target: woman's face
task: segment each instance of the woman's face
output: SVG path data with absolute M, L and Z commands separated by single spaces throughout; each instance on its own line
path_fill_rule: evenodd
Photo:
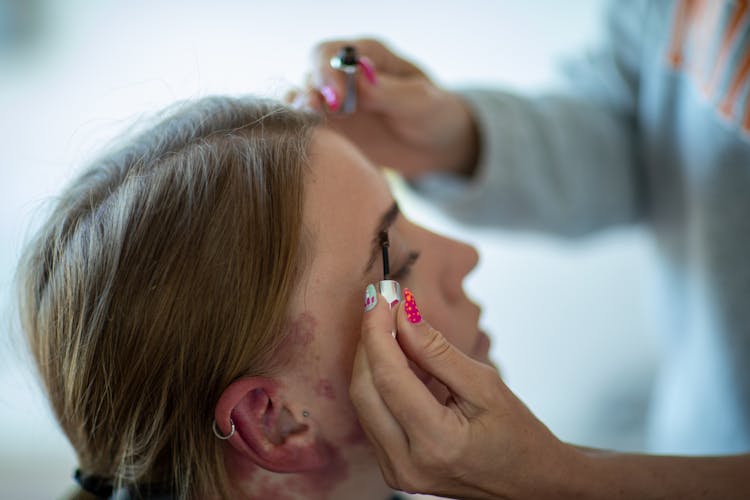
M 315 132 L 311 146 L 310 171 L 306 180 L 304 221 L 307 234 L 307 265 L 298 292 L 292 302 L 288 345 L 294 353 L 286 375 L 287 388 L 305 408 L 327 442 L 349 452 L 356 448 L 369 450 L 348 397 L 348 387 L 363 314 L 363 297 L 366 286 L 382 279 L 383 267 L 378 238 L 381 227 L 394 213 L 395 203 L 383 175 L 350 143 L 334 132 L 321 128 Z M 464 352 L 480 361 L 488 362 L 488 340 L 477 327 L 481 309 L 467 298 L 462 288 L 463 279 L 476 265 L 479 256 L 473 247 L 438 235 L 413 224 L 399 212 L 389 226 L 391 277 L 412 290 L 424 318 Z M 433 380 L 428 384 L 440 400 L 446 395 L 442 386 Z

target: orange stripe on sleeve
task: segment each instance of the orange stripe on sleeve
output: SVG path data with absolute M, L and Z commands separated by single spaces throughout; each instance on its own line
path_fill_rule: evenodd
M 722 41 L 720 50 L 707 87 L 707 93 L 712 93 L 718 82 L 722 70 L 725 65 L 729 55 L 732 44 L 743 19 L 748 13 L 748 0 L 735 0 L 736 7 L 727 25 Z
M 680 0 L 676 8 L 668 54 L 668 61 L 673 68 L 677 69 L 681 67 L 684 59 L 683 50 L 691 22 L 695 12 L 696 0 Z
M 733 75 L 728 91 L 719 108 L 722 115 L 727 118 L 731 119 L 733 115 L 733 111 L 742 86 L 747 80 L 748 75 L 750 75 L 750 51 L 746 52 L 738 69 Z

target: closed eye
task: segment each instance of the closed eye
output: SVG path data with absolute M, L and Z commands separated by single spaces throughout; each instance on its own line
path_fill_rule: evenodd
M 391 274 L 391 278 L 395 280 L 403 279 L 408 276 L 413 266 L 420 256 L 420 251 L 413 251 L 409 253 L 406 261 L 396 272 Z

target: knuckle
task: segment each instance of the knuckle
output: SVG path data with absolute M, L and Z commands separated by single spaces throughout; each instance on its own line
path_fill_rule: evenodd
M 386 370 L 374 368 L 372 374 L 372 380 L 373 384 L 381 395 L 382 397 L 387 399 L 393 392 L 400 392 L 400 376 L 391 370 Z
M 387 326 L 379 325 L 376 323 L 363 325 L 360 340 L 365 352 L 370 352 L 380 339 L 383 335 L 389 335 L 391 328 Z
M 394 484 L 390 484 L 388 485 L 394 488 L 409 493 L 416 493 L 421 491 L 425 491 L 422 485 L 423 482 L 419 479 L 419 475 L 413 470 L 409 468 L 401 468 L 394 471 Z
M 434 474 L 444 474 L 450 470 L 460 458 L 459 447 L 450 441 L 442 440 L 439 442 L 435 440 L 425 444 L 420 451 L 418 460 L 424 469 Z
M 400 489 L 397 481 L 394 475 L 390 470 L 386 471 L 381 469 L 381 471 L 383 474 L 384 479 L 387 485 L 391 488 L 396 489 Z
M 440 332 L 431 326 L 429 326 L 426 333 L 427 340 L 424 346 L 424 351 L 428 357 L 435 358 L 442 358 L 449 354 L 452 348 L 451 345 Z
M 356 406 L 358 402 L 364 399 L 364 395 L 366 391 L 364 380 L 360 376 L 354 375 L 350 383 L 349 390 L 349 396 L 352 403 Z
M 387 309 L 380 308 L 378 304 L 375 309 L 364 315 L 361 327 L 361 332 L 364 339 L 368 337 L 387 335 L 394 328 L 393 321 L 389 315 Z
M 382 51 L 387 50 L 384 44 L 379 40 L 375 38 L 371 37 L 366 37 L 358 40 L 357 44 L 360 48 L 360 50 L 367 54 L 376 51 Z
M 394 473 L 394 469 L 393 465 L 387 456 L 387 455 L 382 457 L 378 460 L 378 464 L 382 475 L 386 483 L 392 488 L 397 488 L 396 483 L 396 479 Z
M 502 382 L 498 374 L 491 366 L 483 365 L 478 373 L 479 389 L 480 396 L 485 403 L 496 401 L 502 391 Z
M 362 335 L 375 335 L 378 333 L 384 333 L 381 331 L 377 331 L 383 328 L 377 320 L 377 316 L 376 311 L 370 312 L 376 314 L 369 314 L 365 315 L 365 318 L 362 323 Z
M 473 455 L 471 435 L 467 428 L 460 429 L 452 428 L 440 433 L 441 438 L 424 439 L 413 442 L 412 459 L 414 463 L 418 465 L 419 470 L 424 472 L 425 477 L 438 479 L 448 477 L 452 477 L 461 469 L 463 465 Z
M 381 471 L 387 484 L 392 488 L 397 489 L 401 489 L 401 472 L 403 468 L 402 466 L 394 466 L 394 464 L 389 462 L 385 467 L 381 463 Z

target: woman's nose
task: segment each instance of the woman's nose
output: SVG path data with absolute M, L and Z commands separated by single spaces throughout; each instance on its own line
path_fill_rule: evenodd
M 444 275 L 444 281 L 443 285 L 447 299 L 452 302 L 460 300 L 464 297 L 463 286 L 463 280 L 477 265 L 479 258 L 479 254 L 475 247 L 466 243 L 450 239 L 446 239 L 446 244 L 450 247 L 446 249 L 445 255 L 449 256 Z

